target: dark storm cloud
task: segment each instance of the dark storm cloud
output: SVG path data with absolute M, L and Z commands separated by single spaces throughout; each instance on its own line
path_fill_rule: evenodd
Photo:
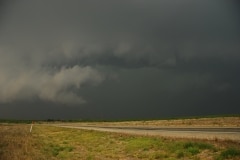
M 96 1 L 59 0 L 55 1 L 1 1 L 0 32 L 0 103 L 7 104 L 29 101 L 33 103 L 41 101 L 54 105 L 79 105 L 89 107 L 96 112 L 108 113 L 112 105 L 122 111 L 131 110 L 135 111 L 138 107 L 142 107 L 143 113 L 146 106 L 151 105 L 153 110 L 158 110 L 159 104 L 181 111 L 181 109 L 175 109 L 188 100 L 187 109 L 197 104 L 198 107 L 205 102 L 210 104 L 219 103 L 223 100 L 216 102 L 217 98 L 225 96 L 223 105 L 230 100 L 229 95 L 233 95 L 232 100 L 237 103 L 234 98 L 238 92 L 240 78 L 238 74 L 240 61 L 240 38 L 239 1 L 212 1 L 202 0 L 197 1 L 185 0 L 177 1 L 163 0 L 159 1 L 133 0 L 114 1 L 110 0 Z M 109 91 L 113 93 L 107 99 Z M 212 100 L 206 97 L 216 97 Z

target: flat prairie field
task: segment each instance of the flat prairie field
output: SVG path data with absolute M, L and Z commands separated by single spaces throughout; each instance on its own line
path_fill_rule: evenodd
M 180 159 L 184 160 L 188 159 L 205 160 L 221 160 L 223 159 L 240 160 L 240 142 L 228 141 L 212 140 L 180 139 L 168 138 L 153 136 L 144 136 L 114 133 L 81 130 L 77 129 L 63 128 L 38 124 L 34 125 L 31 133 L 29 132 L 30 124 L 0 124 L 0 160 L 58 160 L 56 159 L 65 160 L 103 160 L 120 159 L 124 160 L 151 159 L 164 159 L 169 160 Z
M 151 120 L 131 121 L 111 122 L 82 122 L 79 124 L 86 125 L 91 125 L 91 126 L 95 125 L 100 126 L 98 125 L 111 126 L 132 126 L 139 127 L 143 126 L 152 127 L 240 127 L 240 116 L 237 116 L 233 117 L 223 117 L 203 118 L 193 118 L 177 119 L 157 120 Z M 72 124 L 77 124 L 76 122 Z

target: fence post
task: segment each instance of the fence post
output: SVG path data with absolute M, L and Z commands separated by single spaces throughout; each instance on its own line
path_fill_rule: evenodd
M 30 128 L 30 133 L 31 133 L 33 125 L 33 121 Z

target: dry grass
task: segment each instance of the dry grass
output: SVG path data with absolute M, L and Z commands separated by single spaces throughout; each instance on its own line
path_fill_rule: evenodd
M 45 158 L 38 150 L 38 146 L 35 142 L 32 136 L 29 132 L 29 125 L 6 125 L 8 124 L 2 125 L 0 123 L 0 160 L 38 160 L 45 159 Z
M 42 125 L 35 125 L 31 134 L 29 132 L 30 125 L 0 125 L 0 160 L 39 160 L 43 159 L 54 160 L 58 159 L 65 160 L 89 160 L 94 159 L 98 160 L 107 159 L 107 160 L 114 159 L 130 160 L 145 159 L 145 160 L 152 159 L 164 159 L 168 160 L 177 159 L 202 159 L 210 160 L 233 159 L 240 159 L 240 144 L 236 142 L 226 141 L 209 141 L 185 139 L 170 139 L 159 137 L 136 136 L 132 135 L 113 133 L 108 133 L 93 131 L 89 131 L 73 129 L 61 128 Z
M 93 125 L 107 125 L 112 126 L 110 125 L 127 126 L 143 126 L 156 127 L 160 126 L 169 127 L 240 127 L 240 116 L 238 117 L 225 117 L 205 118 L 200 118 L 182 119 L 178 119 L 162 120 L 158 120 L 140 121 L 136 121 L 116 122 L 98 122 L 82 123 L 80 124 Z

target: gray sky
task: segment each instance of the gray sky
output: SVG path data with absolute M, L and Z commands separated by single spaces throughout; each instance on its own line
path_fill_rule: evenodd
M 48 118 L 73 119 L 77 118 L 104 119 L 125 119 L 158 118 L 178 116 L 210 115 L 215 114 L 239 114 L 240 76 L 240 3 L 236 0 L 180 0 L 123 0 L 119 1 L 107 0 L 40 0 L 28 0 L 14 1 L 1 0 L 0 5 L 0 118 L 44 119 Z

